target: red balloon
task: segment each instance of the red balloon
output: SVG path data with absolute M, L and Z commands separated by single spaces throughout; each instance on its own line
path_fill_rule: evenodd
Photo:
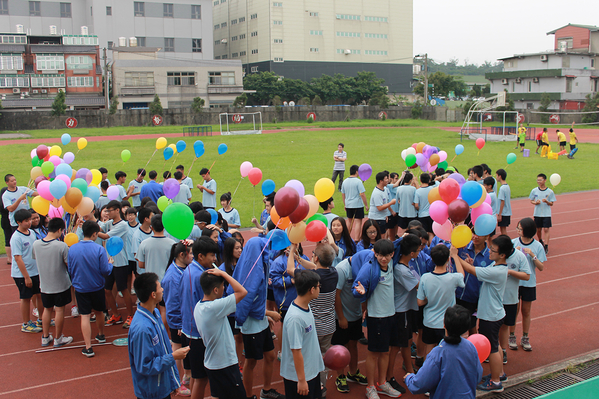
M 255 167 L 249 171 L 248 176 L 249 179 L 252 185 L 255 186 L 261 181 L 262 177 L 262 173 L 260 169 Z
M 484 335 L 480 334 L 472 334 L 467 338 L 475 347 L 478 353 L 478 356 L 481 363 L 489 357 L 491 350 L 491 346 L 489 341 Z
M 463 199 L 457 199 L 453 201 L 448 205 L 448 213 L 449 217 L 453 223 L 458 223 L 462 222 L 466 219 L 469 214 L 469 206 Z
M 294 188 L 290 187 L 282 187 L 276 194 L 274 200 L 274 204 L 277 210 L 278 214 L 282 217 L 286 217 L 293 213 L 296 209 L 299 203 L 300 198 L 298 192 Z
M 460 186 L 458 182 L 452 179 L 446 179 L 441 182 L 439 189 L 439 193 L 443 201 L 447 203 L 448 205 L 458 198 L 460 191 Z
M 38 185 L 41 181 L 48 180 L 45 176 L 41 175 L 43 176 L 38 176 L 35 180 L 35 187 L 37 188 Z
M 36 155 L 37 155 L 39 159 L 43 159 L 49 154 L 49 150 L 47 146 L 43 145 L 39 145 L 36 149 Z
M 324 363 L 326 367 L 332 370 L 342 370 L 349 364 L 351 356 L 349 350 L 345 347 L 341 345 L 334 345 L 329 348 L 325 354 L 324 359 Z
M 296 208 L 289 216 L 289 218 L 293 224 L 298 223 L 306 218 L 309 212 L 310 208 L 309 204 L 305 198 L 301 197 L 298 204 Z M 275 197 L 275 203 L 276 201 L 276 195 Z
M 327 233 L 327 227 L 322 221 L 318 220 L 312 220 L 307 226 L 305 231 L 305 235 L 307 240 L 313 242 L 318 242 L 325 238 Z

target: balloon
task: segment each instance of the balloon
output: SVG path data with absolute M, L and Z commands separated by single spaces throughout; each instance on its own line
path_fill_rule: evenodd
M 156 140 L 156 145 L 155 145 L 157 150 L 165 148 L 167 144 L 167 140 L 163 137 L 161 137 Z
M 180 190 L 180 185 L 179 183 L 176 179 L 172 178 L 168 178 L 163 184 L 163 190 L 164 194 L 168 199 L 172 199 L 177 196 Z
M 561 177 L 559 174 L 555 173 L 550 176 L 550 182 L 554 187 L 558 185 L 561 181 Z
M 203 142 L 199 140 L 198 140 L 196 141 L 195 141 L 193 146 L 194 148 L 195 156 L 199 158 L 200 157 L 204 154 L 205 150 Z
M 319 206 L 319 202 L 315 196 L 309 194 L 304 196 L 309 205 L 309 211 L 307 216 L 308 218 L 314 215 L 318 210 Z
M 61 142 L 64 146 L 65 145 L 69 144 L 71 140 L 71 136 L 67 133 L 64 133 L 61 137 Z
M 48 179 L 46 177 L 42 175 L 43 176 L 38 176 L 35 180 L 35 184 L 36 190 L 38 186 L 41 181 L 44 181 Z
M 437 164 L 438 167 L 446 171 L 449 169 L 447 169 L 448 167 L 448 163 L 446 161 L 442 161 Z
M 60 199 L 59 203 L 60 205 L 63 209 L 65 211 L 72 215 L 76 213 L 76 209 L 70 206 L 66 201 L 65 197 L 64 197 Z
M 86 195 L 88 186 L 87 182 L 81 178 L 77 178 L 72 182 L 71 187 L 73 187 L 79 189 L 84 196 Z M 118 187 L 114 186 L 110 186 L 112 187 L 117 190 L 117 197 L 118 195 Z M 109 199 L 113 199 L 115 198 L 110 198 L 110 194 Z M 109 188 L 108 190 L 110 190 L 110 187 Z
M 43 198 L 41 195 L 33 198 L 31 204 L 33 209 L 39 214 L 45 216 L 47 215 L 49 211 L 50 203 L 47 199 Z
M 439 154 L 440 160 L 440 162 L 442 162 L 446 160 L 448 155 L 446 151 L 439 151 L 438 156 Z
M 290 187 L 295 189 L 301 198 L 305 195 L 305 189 L 303 184 L 298 180 L 293 179 L 288 181 L 285 185 L 285 187 Z
M 76 178 L 79 178 L 84 180 L 87 184 L 91 183 L 93 176 L 90 170 L 86 168 L 82 168 L 78 170 L 76 174 Z
M 493 213 L 490 204 L 484 203 L 481 204 L 481 205 L 477 207 L 472 209 L 471 214 L 471 223 L 474 225 L 479 216 L 480 216 L 484 214 L 491 214 Z
M 411 167 L 416 164 L 417 159 L 415 154 L 408 154 L 406 157 L 405 162 L 407 167 Z
M 68 233 L 64 238 L 64 242 L 70 247 L 75 244 L 79 242 L 78 236 L 74 233 Z M 70 141 L 70 136 L 69 139 Z
M 40 160 L 45 158 L 48 155 L 49 151 L 48 147 L 44 145 L 39 145 L 36 149 L 36 154 L 37 156 Z
M 403 149 L 405 150 L 402 150 L 401 155 L 402 159 L 405 161 L 408 154 L 407 155 L 407 150 Z
M 51 162 L 55 167 L 61 164 L 61 160 L 59 156 L 53 155 L 49 157 L 49 162 Z
M 64 214 L 64 210 L 61 206 L 57 204 L 58 206 L 58 208 L 56 207 L 51 204 L 48 213 L 48 217 L 51 218 L 62 218 L 63 214 Z
M 102 179 L 102 175 L 100 171 L 96 169 L 91 169 L 90 172 L 92 176 L 92 179 L 90 183 L 89 182 L 90 186 L 97 186 L 99 185 Z
M 85 196 L 91 199 L 94 203 L 97 202 L 101 195 L 100 188 L 99 190 L 97 186 L 93 186 L 93 185 L 88 187 L 86 192 Z
M 119 196 L 119 191 L 118 187 L 114 186 L 110 186 L 106 191 L 107 196 L 109 200 L 114 200 L 118 198 Z
M 60 157 L 61 153 L 62 155 L 62 151 L 61 147 L 55 145 L 51 147 L 50 146 L 49 153 L 51 157 L 54 156 Z
M 35 157 L 37 157 L 36 152 L 36 148 L 35 148 L 33 149 L 32 149 L 30 153 L 30 157 L 33 159 Z
M 305 239 L 305 235 L 306 223 L 302 221 L 299 222 L 299 223 L 291 225 L 287 230 L 287 234 L 289 239 L 291 243 L 298 244 L 304 240 Z
M 179 140 L 176 144 L 176 149 L 178 153 L 179 153 L 183 152 L 186 148 L 186 142 L 182 140 Z
M 226 144 L 223 143 L 218 146 L 218 154 L 221 155 L 227 152 L 228 148 Z
M 313 221 L 316 220 L 320 221 L 326 226 L 328 226 L 328 221 L 326 217 L 322 214 L 320 213 L 316 213 L 318 214 L 315 214 L 306 220 L 307 225 L 308 224 Z
M 464 146 L 460 144 L 458 144 L 457 146 L 456 144 L 455 150 L 455 154 L 458 155 L 462 154 L 464 151 Z
M 289 216 L 291 223 L 296 224 L 300 222 L 306 218 L 310 210 L 310 206 L 308 202 L 305 198 L 301 197 L 300 196 L 298 204 L 296 208 Z M 275 199 L 276 202 L 276 196 Z
M 418 153 L 422 153 L 424 148 L 426 144 L 423 142 L 421 142 L 417 144 L 416 148 L 416 152 Z
M 342 370 L 349 365 L 350 359 L 351 358 L 349 350 L 345 346 L 339 345 L 332 345 L 326 352 L 324 358 L 324 363 L 326 367 L 332 370 Z
M 72 170 L 71 166 L 66 163 L 63 163 L 56 166 L 55 171 L 56 175 L 65 175 L 69 178 L 69 180 L 72 175 Z
M 211 224 L 216 224 L 218 220 L 218 212 L 213 209 L 209 209 L 206 211 L 208 211 L 211 217 Z
M 252 163 L 248 161 L 244 161 L 240 166 L 240 171 L 241 177 L 247 177 L 249 172 L 253 167 Z
M 467 338 L 475 347 L 477 351 L 480 362 L 483 363 L 487 359 L 490 354 L 491 350 L 491 345 L 488 339 L 484 335 L 480 334 L 472 334 Z
M 428 200 L 429 204 L 431 204 L 436 201 L 442 201 L 442 199 L 439 193 L 439 188 L 437 187 L 435 187 L 431 189 L 428 194 Z
M 491 234 L 496 229 L 497 223 L 497 218 L 491 214 L 481 214 L 476 220 L 474 227 L 475 233 L 479 236 L 485 236 Z M 483 207 L 478 207 L 481 208 Z
M 172 149 L 174 154 L 176 154 L 178 152 L 175 144 L 171 144 L 167 146 Z
M 416 163 L 417 165 L 422 167 L 422 166 L 426 165 L 427 161 L 426 157 L 423 154 L 419 153 L 417 154 L 416 155 Z
M 461 186 L 467 181 L 465 179 L 461 174 L 457 173 L 451 173 L 448 178 L 454 180 Z
M 451 234 L 451 244 L 457 248 L 462 248 L 468 245 L 472 239 L 472 231 L 468 226 L 464 225 L 459 225 L 454 228 Z
M 299 203 L 299 194 L 294 188 L 290 187 L 283 187 L 275 194 L 274 204 L 277 209 L 277 213 L 282 217 L 286 217 L 290 215 L 297 207 Z
M 470 207 L 474 209 L 480 206 L 486 200 L 487 196 L 487 194 L 486 189 L 483 188 L 481 198 L 474 204 Z
M 54 200 L 54 198 L 50 192 L 50 186 L 51 182 L 47 180 L 44 180 L 38 184 L 37 190 L 40 196 L 41 196 L 47 200 L 50 201 Z
M 67 190 L 67 187 L 64 181 L 57 179 L 56 179 L 50 183 L 50 192 L 54 198 L 58 199 L 62 197 L 66 194 Z
M 75 157 L 75 155 L 71 152 L 66 152 L 63 157 L 64 162 L 68 164 L 70 164 L 74 161 Z
M 34 157 L 32 157 L 32 159 L 31 163 L 33 167 L 39 166 L 40 162 L 44 162 L 43 161 L 39 161 L 41 160 L 36 156 L 38 155 L 34 155 Z
M 189 206 L 182 203 L 173 203 L 166 208 L 163 214 L 162 219 L 165 228 L 169 234 L 180 240 L 187 239 L 192 231 L 194 224 L 194 216 Z
M 512 153 L 509 153 L 506 158 L 507 164 L 509 165 L 514 163 L 517 159 L 517 158 L 516 154 Z
M 123 250 L 124 244 L 124 243 L 121 237 L 117 236 L 114 236 L 109 238 L 106 242 L 106 250 L 109 256 L 114 256 L 118 254 Z
M 79 205 L 83 198 L 83 196 L 81 192 L 78 188 L 74 187 L 72 187 L 66 191 L 65 198 L 66 203 L 73 208 L 75 208 Z M 56 179 L 53 183 L 57 181 Z
M 440 158 L 438 154 L 432 154 L 429 159 L 429 162 L 431 166 L 437 165 L 440 161 Z
M 476 147 L 480 150 L 484 147 L 485 143 L 485 140 L 482 138 L 478 138 L 476 141 Z
M 163 212 L 167 207 L 168 206 L 173 203 L 172 200 L 168 199 L 167 197 L 163 195 L 164 196 L 159 197 L 157 201 L 157 205 L 159 210 Z
M 276 208 L 273 206 L 271 209 L 270 214 L 271 220 L 278 228 L 282 229 L 286 229 L 291 223 L 289 218 L 288 217 L 282 218 L 278 215 Z
M 49 176 L 52 172 L 54 169 L 54 165 L 52 162 L 48 161 L 47 161 L 43 163 L 41 167 L 42 171 L 45 176 Z
M 459 196 L 460 192 L 460 187 L 457 181 L 452 179 L 444 179 L 439 186 L 439 193 L 443 201 L 449 204 L 453 201 Z
M 468 181 L 462 186 L 461 191 L 461 196 L 463 200 L 467 202 L 469 206 L 473 205 L 481 199 L 483 189 L 482 185 L 474 181 Z
M 59 175 L 55 177 L 55 180 L 61 180 L 66 184 L 67 188 L 67 190 L 70 188 L 72 183 L 69 177 L 65 175 Z
M 314 187 L 314 194 L 316 198 L 319 202 L 323 202 L 327 200 L 332 197 L 335 191 L 335 185 L 330 178 L 320 178 L 316 183 Z
M 87 139 L 83 138 L 80 138 L 77 142 L 77 146 L 79 150 L 80 150 L 84 149 L 87 145 Z
M 274 192 L 276 187 L 274 181 L 270 179 L 266 179 L 262 184 L 262 187 L 261 185 L 263 195 L 266 196 Z
M 253 186 L 255 186 L 261 181 L 262 177 L 262 172 L 259 168 L 253 167 L 248 173 L 248 178 Z
M 77 214 L 82 217 L 88 215 L 93 211 L 94 205 L 93 201 L 89 198 L 88 197 L 84 197 L 79 204 L 77 208 Z
M 360 165 L 358 171 L 360 179 L 364 182 L 370 178 L 372 174 L 372 169 L 370 165 L 366 163 Z
M 130 151 L 125 149 L 121 153 L 121 158 L 123 162 L 124 162 L 128 161 L 131 157 L 131 153 Z
M 322 221 L 318 220 L 314 220 L 310 222 L 306 225 L 305 235 L 307 240 L 313 242 L 317 242 L 322 240 L 327 234 L 327 227 Z
M 438 200 L 430 204 L 429 213 L 431 218 L 436 222 L 442 225 L 447 221 L 448 217 L 448 205 L 442 201 Z
M 31 179 L 34 180 L 38 177 L 41 176 L 43 176 L 43 172 L 41 168 L 42 167 L 36 166 L 32 168 L 30 174 Z
M 430 157 L 432 153 L 432 147 L 429 145 L 425 145 L 423 148 L 422 153 L 426 158 L 430 158 Z
M 168 147 L 163 150 L 163 156 L 165 161 L 170 159 L 174 154 L 174 152 L 172 148 Z
M 272 250 L 278 251 L 283 250 L 290 246 L 291 244 L 290 240 L 288 239 L 287 235 L 284 230 L 275 229 L 270 231 L 267 235 L 268 238 L 270 238 Z
M 489 195 L 487 195 L 484 201 L 484 203 L 491 205 L 491 196 Z
M 416 151 L 415 147 L 408 147 L 406 150 L 406 154 L 409 155 L 416 155 Z
M 468 205 L 464 200 L 460 199 L 456 199 L 449 204 L 447 212 L 449 217 L 453 223 L 458 223 L 462 222 L 466 219 L 469 214 L 470 209 Z

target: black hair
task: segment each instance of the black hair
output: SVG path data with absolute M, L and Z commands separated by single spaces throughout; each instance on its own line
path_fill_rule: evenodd
M 219 225 L 224 231 L 228 232 L 229 229 L 227 220 L 225 220 L 220 212 L 217 212 L 217 225 Z
M 371 244 L 370 239 L 367 233 L 368 228 L 372 226 L 376 228 L 377 232 L 375 240 L 376 241 L 380 240 L 381 238 L 380 228 L 377 222 L 369 219 L 364 222 L 362 229 L 361 240 L 365 249 L 369 248 L 370 244 Z
M 229 192 L 225 192 L 227 193 L 223 193 L 220 198 L 220 201 L 225 201 L 230 202 L 232 199 L 231 193 Z
M 327 200 L 319 203 L 319 204 L 325 212 L 326 210 L 327 212 L 330 203 L 333 202 L 333 197 L 332 197 Z
M 539 177 L 540 177 L 544 179 L 545 180 L 547 180 L 547 176 L 543 173 L 541 173 L 536 176 Z
M 137 215 L 138 212 L 136 208 L 134 207 L 129 207 L 126 211 L 125 213 L 126 215 L 133 214 Z
M 395 172 L 391 172 L 389 176 L 391 177 L 389 178 L 394 178 L 399 177 L 399 174 Z
M 420 175 L 420 179 L 421 183 L 428 184 L 430 183 L 431 179 L 431 177 L 429 173 L 424 173 Z
M 569 132 L 573 132 L 573 129 L 571 128 L 570 127 Z
M 352 256 L 356 253 L 356 249 L 355 242 L 351 237 L 350 233 L 344 218 L 337 217 L 331 220 L 329 231 L 330 230 L 332 236 L 334 236 L 332 229 L 332 225 L 334 221 L 339 221 L 342 226 L 342 230 L 341 237 L 344 242 L 346 247 L 346 251 L 344 257 Z
M 151 170 L 153 171 L 150 171 L 148 175 L 151 180 L 157 179 L 155 178 L 159 175 L 158 174 L 155 170 Z
M 303 296 L 307 294 L 311 289 L 317 287 L 320 281 L 320 276 L 316 272 L 312 270 L 308 270 L 296 269 L 294 276 L 294 283 L 298 296 Z
M 430 256 L 432 260 L 436 266 L 442 266 L 446 264 L 450 256 L 450 252 L 446 245 L 439 244 L 432 248 L 430 252 Z
M 487 165 L 487 164 L 483 163 L 480 165 L 483 169 L 483 171 L 490 175 L 492 172 L 491 168 Z
M 176 259 L 179 255 L 181 253 L 186 253 L 186 254 L 190 251 L 190 247 L 180 241 L 172 245 L 170 253 L 169 260 L 167 264 L 167 267 L 171 267 L 170 266 Z
M 482 178 L 483 172 L 483 167 L 480 165 L 475 165 L 477 166 L 473 166 L 472 169 L 473 174 L 479 177 L 480 178 Z
M 546 132 L 548 130 L 545 126 L 545 128 L 543 128 L 543 132 Z
M 14 214 L 14 218 L 15 222 L 20 223 L 32 217 L 32 213 L 29 210 L 25 209 L 19 209 L 21 210 L 17 210 Z
M 406 171 L 402 180 L 401 179 L 400 185 L 408 184 L 411 183 L 412 179 L 413 179 L 413 175 L 411 172 L 407 171 Z
M 151 222 L 151 226 L 154 232 L 160 232 L 164 231 L 164 226 L 162 220 L 162 216 L 161 214 L 157 214 L 152 217 Z
M 338 146 L 342 146 L 344 149 L 344 144 L 343 143 L 339 143 Z
M 428 234 L 424 228 L 425 227 L 419 226 L 413 226 L 415 227 L 410 227 L 405 231 L 411 234 L 413 234 L 422 239 L 424 239 L 428 240 L 429 237 Z
M 209 273 L 202 273 L 200 277 L 200 285 L 205 295 L 211 294 L 214 289 L 219 287 L 225 283 L 225 279 L 221 276 Z
M 151 198 L 148 196 L 141 198 L 140 207 L 141 208 L 140 210 L 147 206 L 147 205 L 149 202 L 153 202 Z
M 195 201 L 193 202 L 192 202 L 188 205 L 189 207 L 192 211 L 194 215 L 198 212 L 202 210 L 204 210 L 203 204 L 199 201 Z
M 495 181 L 490 175 L 483 180 L 484 185 L 490 186 L 493 187 L 495 183 Z
M 202 229 L 201 236 L 202 237 L 206 237 L 210 238 L 215 231 L 218 232 L 218 230 L 209 228 L 204 227 L 206 228 Z
M 104 206 L 104 208 L 109 209 L 118 209 L 121 219 L 124 219 L 124 216 L 122 212 L 122 205 L 121 201 L 116 200 L 112 200 Z
M 436 176 L 441 176 L 445 174 L 445 169 L 441 168 L 442 167 L 437 167 L 434 172 Z
M 274 200 L 276 193 L 277 192 L 274 192 L 266 196 L 264 200 L 269 202 L 272 205 L 270 206 L 274 206 Z
M 519 223 L 520 227 L 522 231 L 522 235 L 527 238 L 532 239 L 535 235 L 537 231 L 536 225 L 535 221 L 532 218 L 528 217 L 520 220 Z
M 107 180 L 103 180 L 100 184 L 101 189 L 105 191 L 107 190 L 109 186 L 109 182 Z
M 122 207 L 131 207 L 131 203 L 127 200 L 122 200 L 121 203 Z
M 388 239 L 379 239 L 374 245 L 374 252 L 377 254 L 385 256 L 386 255 L 392 254 L 394 251 L 394 247 L 393 242 Z
M 275 230 L 273 229 L 278 228 L 275 224 L 270 218 L 267 223 L 267 230 L 270 231 Z
M 444 337 L 444 340 L 447 344 L 456 345 L 461 342 L 461 335 L 470 329 L 470 322 L 471 316 L 469 311 L 464 307 L 457 304 L 446 309 L 444 320 L 444 325 L 448 335 Z
M 235 247 L 239 242 L 238 240 L 232 237 L 230 237 L 225 240 L 224 244 L 223 257 L 223 262 L 225 266 L 225 270 L 227 274 L 232 275 L 234 270 L 234 266 L 236 265 L 237 259 L 235 259 L 233 255 Z
M 314 250 L 314 255 L 318 257 L 320 265 L 324 267 L 330 268 L 332 265 L 335 258 L 335 253 L 332 247 L 328 244 L 319 243 Z
M 140 176 L 145 177 L 146 175 L 146 170 L 143 168 L 139 168 L 137 171 L 138 176 Z
M 350 168 L 350 175 L 353 175 L 358 172 L 359 168 L 359 166 L 357 165 L 352 165 Z
M 85 238 L 91 238 L 92 235 L 101 231 L 100 227 L 96 221 L 85 221 L 82 226 L 82 231 Z
M 207 168 L 202 168 L 199 173 L 200 175 L 201 176 L 202 176 L 209 173 L 209 169 Z
M 169 171 L 164 171 L 163 174 L 163 178 L 166 179 L 171 178 L 171 172 Z
M 400 254 L 403 256 L 408 255 L 413 252 L 417 252 L 421 245 L 421 238 L 413 234 L 408 234 L 400 241 Z
M 498 169 L 496 172 L 496 173 L 502 180 L 506 180 L 507 176 L 507 172 L 503 169 Z
M 115 173 L 115 179 L 118 181 L 120 178 L 128 176 L 127 175 L 126 173 L 122 171 L 119 171 Z
M 61 218 L 52 218 L 48 223 L 48 232 L 54 233 L 57 232 L 62 229 L 65 229 L 66 226 L 64 220 Z
M 138 300 L 142 303 L 147 302 L 151 296 L 151 294 L 157 290 L 159 278 L 157 274 L 150 272 L 145 272 L 136 277 L 134 283 L 134 287 Z
M 197 222 L 203 222 L 207 224 L 210 224 L 211 222 L 211 216 L 209 212 L 205 210 L 201 210 L 194 214 L 194 220 Z
M 108 171 L 105 167 L 101 167 L 98 169 L 100 173 L 104 174 L 106 173 L 107 175 Z
M 5 182 L 7 182 L 11 179 L 10 178 L 14 176 L 13 174 L 6 174 L 5 177 Z
M 192 248 L 194 259 L 197 259 L 199 254 L 206 255 L 209 253 L 217 254 L 219 250 L 218 248 L 218 244 L 214 242 L 214 241 L 207 237 L 201 237 L 196 240 L 192 246 Z
M 380 182 L 384 181 L 384 180 L 387 175 L 388 174 L 384 171 L 380 172 L 379 171 L 376 175 L 376 184 L 380 183 Z
M 176 171 L 173 176 L 176 180 L 178 180 L 182 179 L 183 175 L 183 173 L 179 171 Z
M 181 164 L 177 166 L 176 169 L 179 170 L 183 170 L 185 169 L 183 165 Z
M 416 227 L 423 227 L 422 223 L 419 221 L 415 219 L 413 220 L 411 220 L 408 224 L 408 229 L 410 229 Z
M 506 235 L 500 235 L 492 240 L 492 243 L 497 246 L 497 251 L 499 255 L 505 255 L 506 259 L 512 254 L 514 247 L 510 237 Z
M 147 207 L 143 207 L 145 208 L 141 208 L 138 212 L 138 221 L 139 219 L 140 223 L 143 223 L 145 219 L 149 218 L 152 213 L 153 213 L 151 209 Z M 129 208 L 132 209 L 134 208 Z
M 231 233 L 231 236 L 237 240 L 237 241 L 241 243 L 241 244 L 243 248 L 244 244 L 245 241 L 242 234 L 238 231 Z

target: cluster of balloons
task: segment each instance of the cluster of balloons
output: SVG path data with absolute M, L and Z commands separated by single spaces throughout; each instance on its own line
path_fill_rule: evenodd
M 175 144 L 171 144 L 166 147 L 166 139 L 162 138 L 157 139 L 156 148 L 160 149 L 164 148 L 163 152 L 163 156 L 165 161 L 170 159 L 173 155 L 178 154 L 182 152 L 186 149 L 186 141 L 180 140 Z M 203 148 L 203 142 L 202 144 L 202 150 Z M 163 139 L 164 141 L 160 140 Z
M 482 185 L 473 181 L 466 182 L 463 176 L 457 173 L 453 173 L 438 186 L 429 191 L 428 200 L 430 204 L 429 213 L 433 221 L 433 232 L 440 238 L 446 241 L 450 241 L 457 248 L 465 247 L 472 240 L 472 233 L 469 227 L 462 224 L 470 214 L 476 235 L 482 236 L 490 234 L 495 230 L 497 223 L 491 208 L 491 199 Z
M 413 168 L 420 167 L 423 172 L 433 172 L 438 167 L 446 170 L 448 166 L 447 157 L 448 156 L 446 152 L 441 150 L 437 147 L 429 145 L 423 142 L 422 142 L 412 144 L 412 146 L 405 149 L 401 152 L 402 160 L 403 158 L 408 168 Z
M 254 187 L 261 182 L 263 176 L 262 171 L 258 168 L 253 166 L 251 162 L 245 160 L 240 166 L 240 173 L 242 178 L 248 177 L 249 180 Z M 273 192 L 275 188 L 273 180 L 268 179 L 269 185 L 265 187 L 264 183 L 268 181 L 264 182 L 262 186 L 262 191 L 265 196 Z M 270 187 L 270 183 L 272 183 L 272 190 L 268 191 L 268 187 Z M 220 145 L 219 147 L 219 154 L 220 152 Z M 269 192 L 265 192 L 265 188 L 267 191 Z

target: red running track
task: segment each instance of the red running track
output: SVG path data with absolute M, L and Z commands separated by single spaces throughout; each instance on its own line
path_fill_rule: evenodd
M 530 335 L 533 352 L 508 351 L 508 363 L 504 368 L 508 375 L 518 374 L 599 349 L 599 299 L 596 288 L 599 284 L 599 273 L 594 262 L 599 255 L 599 247 L 596 243 L 599 236 L 599 191 L 559 195 L 553 210 L 553 228 L 545 270 L 538 273 L 537 301 L 533 304 L 532 313 L 533 320 Z M 42 397 L 50 399 L 77 398 L 134 398 L 126 348 L 109 345 L 98 347 L 94 358 L 88 359 L 81 356 L 79 348 L 46 353 L 35 353 L 40 347 L 41 334 L 27 334 L 19 332 L 20 316 L 17 291 L 3 257 L 0 263 L 0 375 L 5 376 L 0 387 L 0 398 L 19 398 Z M 533 207 L 526 198 L 512 201 L 513 212 L 512 225 L 508 231 L 511 237 L 516 237 L 515 226 L 521 218 L 532 215 Z M 364 387 L 350 384 L 351 393 L 342 395 L 335 390 L 334 381 L 328 380 L 328 398 L 364 398 Z M 80 319 L 68 317 L 65 322 L 65 332 L 76 340 L 71 346 L 82 342 L 79 323 Z M 105 328 L 109 341 L 125 336 L 126 331 L 120 325 Z M 283 390 L 282 382 L 276 366 L 273 387 Z M 364 372 L 365 347 L 359 344 L 361 366 Z M 399 379 L 403 375 L 400 360 L 394 375 Z M 261 372 L 258 370 L 255 385 L 261 384 Z M 518 320 L 517 335 L 521 337 L 521 324 Z M 489 372 L 485 363 L 485 373 Z M 414 397 L 408 393 L 404 397 Z

